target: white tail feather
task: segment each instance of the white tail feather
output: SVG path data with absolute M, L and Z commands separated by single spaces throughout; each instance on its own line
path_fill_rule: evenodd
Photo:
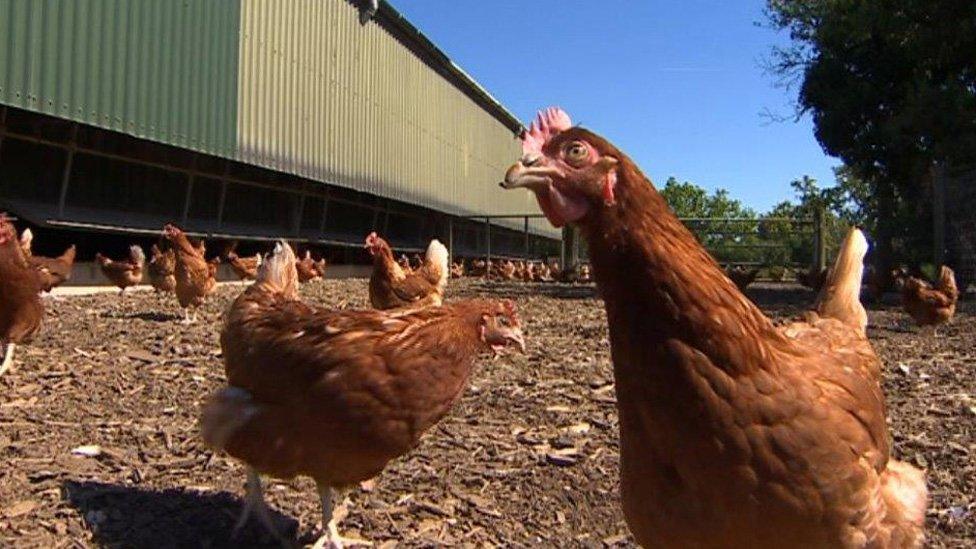
M 425 258 L 428 263 L 435 266 L 438 270 L 439 279 L 437 285 L 440 291 L 443 292 L 450 274 L 449 269 L 449 253 L 446 247 L 437 239 L 433 239 L 430 243 L 426 251 Z
M 145 256 L 144 252 L 140 246 L 136 245 L 132 245 L 130 248 L 130 258 L 136 263 L 140 266 L 144 264 L 145 260 Z

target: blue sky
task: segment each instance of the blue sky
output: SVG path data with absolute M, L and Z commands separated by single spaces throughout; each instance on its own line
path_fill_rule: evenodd
M 602 134 L 637 161 L 656 184 L 662 185 L 669 175 L 694 182 L 710 190 L 723 187 L 747 205 L 763 211 L 782 199 L 792 198 L 789 181 L 806 174 L 829 186 L 834 181 L 831 168 L 840 162 L 825 155 L 814 137 L 811 120 L 771 123 L 759 114 L 765 110 L 791 115 L 790 94 L 773 86 L 773 78 L 764 74 L 760 64 L 772 44 L 784 43 L 787 38 L 754 23 L 763 21 L 761 0 L 647 0 L 643 1 L 513 0 L 476 1 L 393 0 L 394 6 L 522 120 L 527 122 L 539 108 L 559 104 L 578 122 Z

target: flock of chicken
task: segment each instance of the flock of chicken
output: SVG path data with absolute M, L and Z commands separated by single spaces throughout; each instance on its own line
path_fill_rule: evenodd
M 859 229 L 849 232 L 808 316 L 784 326 L 774 325 L 744 294 L 680 221 L 633 162 L 602 137 L 572 124 L 563 110 L 545 110 L 523 136 L 523 157 L 506 172 L 501 187 L 531 189 L 552 225 L 576 224 L 587 239 L 594 276 L 607 311 L 620 425 L 621 499 L 625 518 L 638 543 L 648 547 L 916 547 L 922 543 L 927 491 L 923 472 L 891 457 L 880 377 L 883 366 L 866 335 L 867 316 L 860 300 L 867 242 Z M 278 537 L 262 493 L 260 475 L 312 477 L 319 488 L 324 533 L 317 547 L 361 542 L 340 537 L 332 516 L 332 490 L 369 479 L 412 448 L 460 399 L 478 354 L 526 347 L 516 307 L 510 300 L 444 300 L 448 276 L 462 274 L 463 264 L 450 265 L 447 250 L 435 239 L 415 265 L 396 261 L 388 243 L 372 232 L 364 243 L 374 262 L 369 284 L 370 311 L 307 304 L 299 298 L 299 281 L 321 276 L 325 266 L 279 242 L 267 257 L 239 258 L 231 252 L 225 255 L 242 278 L 255 278 L 226 311 L 220 338 L 228 383 L 202 407 L 201 430 L 206 443 L 248 464 L 246 507 L 237 528 L 253 516 Z M 58 265 L 30 258 L 9 219 L 0 215 L 0 332 L 6 345 L 5 368 L 16 344 L 37 331 L 44 310 L 37 293 L 47 287 L 43 277 L 67 278 Z M 198 306 L 214 286 L 215 262 L 205 260 L 203 243 L 192 243 L 180 229 L 168 224 L 162 231 L 170 249 L 153 248 L 147 271 L 156 289 L 175 292 L 183 310 Z M 933 288 L 907 276 L 899 277 L 907 311 L 922 324 L 948 321 L 958 298 L 949 268 L 943 268 L 941 282 Z M 135 246 L 128 260 L 98 259 L 106 275 L 123 289 L 141 280 L 144 257 Z M 540 271 L 553 278 L 552 266 L 476 261 L 468 271 L 511 280 Z

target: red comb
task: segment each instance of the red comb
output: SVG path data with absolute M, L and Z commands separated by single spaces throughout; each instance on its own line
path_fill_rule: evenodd
M 550 107 L 538 113 L 536 119 L 522 135 L 523 154 L 540 153 L 544 144 L 555 135 L 573 126 L 568 114 L 559 107 Z

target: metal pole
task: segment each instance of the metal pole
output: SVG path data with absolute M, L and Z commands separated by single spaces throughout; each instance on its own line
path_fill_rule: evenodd
M 191 198 L 193 191 L 195 176 L 192 172 L 189 176 L 181 218 L 181 224 L 185 226 L 187 222 L 189 210 L 191 202 Z
M 62 182 L 59 196 L 58 209 L 58 217 L 63 219 L 67 193 L 73 164 L 73 160 L 76 149 L 76 145 L 78 128 L 78 124 L 73 124 L 72 129 L 65 166 L 62 177 Z
M 560 265 L 562 269 L 568 268 L 568 241 L 567 243 L 569 227 L 564 227 L 561 232 L 560 249 Z
M 323 200 L 322 214 L 320 223 L 319 232 L 320 237 L 325 233 L 329 204 L 329 198 L 327 195 Z
M 524 219 L 524 254 L 527 260 L 529 258 L 530 248 L 529 223 L 529 219 L 526 215 L 523 219 Z
M 448 217 L 448 248 L 450 261 L 455 261 L 454 252 L 454 226 L 453 217 Z
M 301 224 L 304 212 L 306 197 L 305 193 L 299 196 L 299 202 L 297 206 L 293 211 L 292 229 L 293 233 L 297 238 L 301 233 Z
M 490 275 L 491 249 L 491 231 L 490 218 L 486 216 L 485 220 L 486 228 L 486 246 L 487 250 L 486 257 L 487 268 Z

